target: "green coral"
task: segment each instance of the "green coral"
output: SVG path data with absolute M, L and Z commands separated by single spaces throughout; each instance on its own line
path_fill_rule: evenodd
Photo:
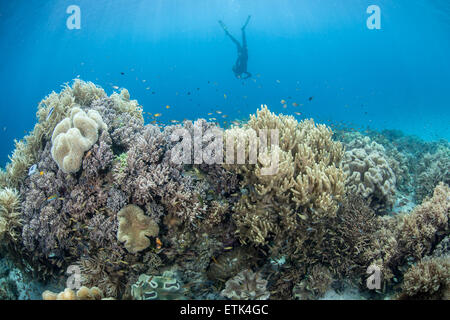
M 165 271 L 161 276 L 155 276 L 142 274 L 136 283 L 131 286 L 131 291 L 132 297 L 136 300 L 182 300 L 186 299 L 185 294 L 185 289 L 176 277 L 175 273 L 171 271 Z

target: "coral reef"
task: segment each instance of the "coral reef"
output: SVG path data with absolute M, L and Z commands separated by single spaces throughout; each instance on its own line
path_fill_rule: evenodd
M 159 226 L 149 217 L 145 216 L 143 210 L 134 205 L 129 205 L 125 207 L 118 213 L 119 225 L 117 236 L 118 242 L 125 242 L 125 247 L 129 252 L 134 253 L 144 250 L 150 245 L 150 240 L 146 237 L 156 237 L 159 232 Z
M 225 289 L 221 291 L 222 296 L 226 297 L 230 299 L 241 300 L 267 300 L 270 296 L 270 292 L 266 289 L 267 284 L 267 280 L 262 279 L 260 274 L 258 272 L 254 273 L 251 269 L 246 269 L 237 274 L 236 276 L 228 280 L 225 285 Z
M 75 80 L 71 86 L 66 85 L 59 94 L 51 93 L 38 106 L 38 122 L 28 136 L 18 142 L 5 171 L 0 170 L 0 253 L 16 266 L 3 277 L 0 296 L 15 299 L 25 297 L 23 283 L 44 280 L 41 285 L 31 285 L 45 299 L 99 299 L 104 297 L 126 299 L 314 299 L 326 297 L 327 290 L 339 294 L 347 284 L 377 298 L 402 286 L 401 298 L 447 298 L 450 201 L 448 181 L 448 146 L 445 142 L 426 143 L 391 132 L 379 133 L 338 133 L 346 148 L 336 140 L 331 129 L 312 120 L 297 121 L 292 116 L 276 115 L 263 106 L 247 121 L 223 131 L 215 124 L 202 119 L 174 125 L 144 124 L 142 109 L 126 89 L 108 96 L 103 90 L 91 83 Z M 366 270 L 369 265 L 379 266 L 383 276 L 383 288 L 374 294 L 365 288 Z M 70 270 L 78 270 L 82 287 L 76 292 L 62 284 Z M 397 203 L 413 199 L 413 189 L 422 203 L 407 212 Z M 196 149 L 205 150 L 199 163 Z M 20 273 L 30 278 L 15 280 Z M 204 135 L 202 139 L 194 138 L 197 133 Z

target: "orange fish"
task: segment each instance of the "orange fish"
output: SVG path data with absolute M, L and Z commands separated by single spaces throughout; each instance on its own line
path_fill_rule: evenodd
M 161 249 L 162 245 L 162 241 L 158 238 L 156 238 L 156 247 L 157 249 Z

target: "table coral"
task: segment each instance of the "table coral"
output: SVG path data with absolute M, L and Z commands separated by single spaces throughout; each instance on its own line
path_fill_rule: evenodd
M 147 236 L 152 237 L 156 237 L 159 232 L 159 226 L 149 217 L 145 216 L 143 210 L 135 205 L 129 205 L 125 207 L 118 213 L 119 225 L 117 236 L 118 241 L 125 242 L 125 248 L 132 253 L 136 253 L 145 249 L 151 244 Z

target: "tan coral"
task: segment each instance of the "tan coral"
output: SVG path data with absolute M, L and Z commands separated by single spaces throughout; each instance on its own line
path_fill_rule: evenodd
M 63 119 L 54 129 L 52 137 L 52 148 L 51 150 L 52 156 L 62 171 L 66 173 L 74 173 L 80 170 L 83 155 L 98 139 L 98 131 L 107 129 L 106 125 L 97 111 L 91 110 L 87 113 L 78 107 L 73 107 L 70 112 L 70 118 Z
M 447 300 L 450 299 L 450 256 L 445 256 L 443 257 L 427 258 L 422 260 L 411 268 L 405 273 L 402 285 L 402 292 L 399 297 L 401 299 L 443 299 Z
M 102 291 L 96 287 L 89 288 L 82 286 L 76 292 L 70 288 L 66 288 L 63 292 L 57 293 L 47 290 L 42 293 L 42 299 L 45 300 L 100 300 L 104 299 Z
M 238 173 L 243 177 L 242 186 L 250 191 L 244 194 L 235 206 L 233 218 L 236 223 L 241 241 L 245 243 L 249 241 L 255 244 L 265 244 L 272 235 L 275 237 L 275 245 L 281 245 L 287 241 L 292 246 L 295 242 L 299 245 L 306 241 L 307 234 L 306 230 L 313 224 L 320 227 L 328 217 L 334 217 L 338 208 L 338 204 L 344 193 L 344 174 L 340 166 L 343 150 L 341 143 L 332 140 L 332 131 L 324 125 L 315 124 L 313 120 L 305 120 L 299 123 L 293 116 L 276 115 L 263 106 L 242 128 L 234 127 L 225 131 L 225 167 Z M 272 164 L 271 160 L 275 160 L 277 165 L 273 175 L 262 172 Z M 265 134 L 269 140 L 265 146 L 257 137 Z M 279 141 L 272 141 L 271 130 L 277 130 Z M 245 151 L 239 160 L 237 151 L 239 147 Z M 259 151 L 255 159 L 250 156 L 255 150 Z
M 0 189 L 0 242 L 6 237 L 11 241 L 17 241 L 20 235 L 21 219 L 20 202 L 19 193 L 14 189 L 9 188 Z
M 371 206 L 376 210 L 384 210 L 392 208 L 395 202 L 396 184 L 396 177 L 387 160 L 383 147 L 375 142 L 372 141 L 367 137 L 356 140 L 349 144 L 343 160 L 343 168 L 346 175 L 346 187 L 351 193 L 360 195 L 371 201 Z
M 159 231 L 158 225 L 149 217 L 144 215 L 144 211 L 135 205 L 127 205 L 118 213 L 119 227 L 117 237 L 118 241 L 125 242 L 125 248 L 132 253 L 136 253 L 145 249 L 150 245 L 150 240 L 146 237 L 154 237 L 158 235 Z

